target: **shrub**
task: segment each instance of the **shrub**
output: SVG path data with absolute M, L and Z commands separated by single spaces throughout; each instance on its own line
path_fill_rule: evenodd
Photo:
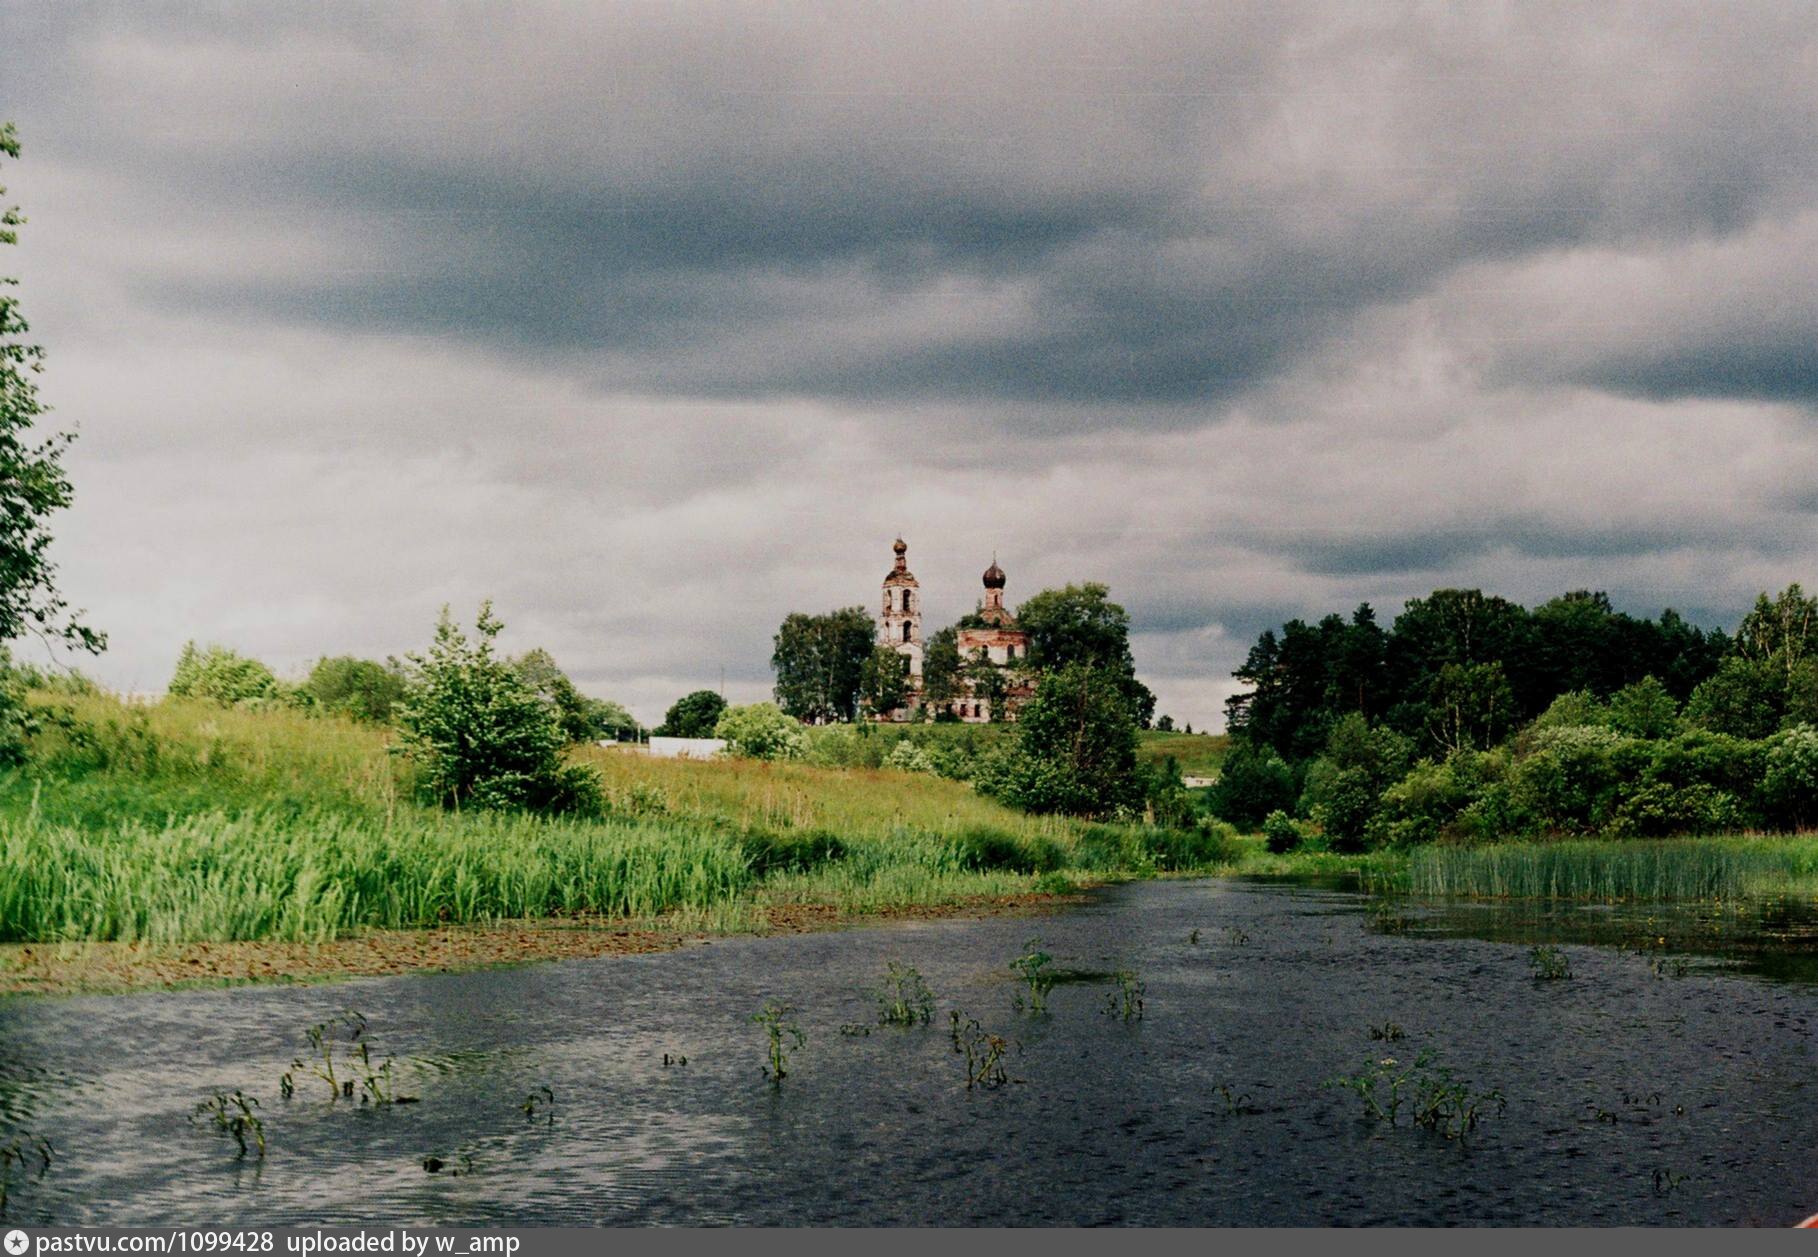
M 1173 755 L 1167 755 L 1160 764 L 1142 770 L 1145 800 L 1150 820 L 1157 825 L 1176 828 L 1192 828 L 1195 821 L 1195 809 L 1184 783 L 1184 778 L 1178 762 Z
M 808 748 L 808 737 L 801 724 L 771 702 L 729 707 L 715 725 L 714 736 L 726 740 L 728 753 L 742 757 L 766 760 L 794 760 L 804 758 Z
M 1485 798 L 1487 791 L 1500 784 L 1507 771 L 1507 753 L 1462 751 L 1438 761 L 1423 760 L 1383 792 L 1377 812 L 1370 825 L 1370 837 L 1379 845 L 1405 847 L 1438 840 L 1444 837 L 1460 837 L 1470 826 L 1459 823 L 1466 812 Z
M 1300 827 L 1285 811 L 1278 809 L 1269 813 L 1261 823 L 1267 849 L 1272 853 L 1283 854 L 1293 851 L 1301 845 L 1303 836 Z
M 1617 786 L 1624 776 L 1618 754 L 1633 744 L 1610 729 L 1586 727 L 1562 727 L 1543 730 L 1535 737 L 1535 751 L 1516 765 L 1511 783 L 1514 803 L 1530 811 L 1545 828 L 1565 832 L 1594 832 L 1613 816 Z
M 900 771 L 916 773 L 935 773 L 934 763 L 924 751 L 912 741 L 903 739 L 898 741 L 883 761 L 884 766 Z
M 1762 798 L 1770 816 L 1777 822 L 1797 828 L 1807 828 L 1818 822 L 1818 728 L 1803 724 L 1795 727 L 1779 738 L 1767 753 L 1762 783 Z
M 1216 816 L 1245 830 L 1256 828 L 1270 812 L 1295 808 L 1297 794 L 1292 768 L 1270 747 L 1238 741 L 1223 763 L 1219 778 L 1209 793 L 1208 806 Z
M 281 701 L 287 693 L 266 664 L 218 645 L 200 649 L 193 640 L 182 648 L 168 691 L 170 697 L 204 699 L 229 706 Z
M 1137 830 L 1146 862 L 1155 869 L 1166 871 L 1189 871 L 1235 862 L 1241 855 L 1231 827 L 1218 822 L 1184 827 L 1170 826 L 1144 826 Z
M 476 621 L 477 636 L 471 643 L 443 609 L 428 656 L 412 656 L 406 695 L 396 710 L 402 738 L 397 749 L 416 766 L 418 787 L 425 798 L 443 805 L 559 812 L 599 813 L 603 802 L 596 774 L 583 766 L 563 766 L 560 753 L 565 740 L 554 712 L 529 686 L 510 663 L 496 656 L 492 646 L 502 626 L 484 602 Z
M 319 659 L 300 688 L 301 692 L 319 708 L 347 715 L 355 719 L 372 723 L 388 723 L 405 690 L 405 680 L 401 668 L 393 661 L 390 666 L 347 656 Z

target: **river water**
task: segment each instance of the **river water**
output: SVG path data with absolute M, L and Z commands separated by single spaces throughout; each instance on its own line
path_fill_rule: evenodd
M 0 1121 L 51 1138 L 56 1157 L 42 1177 L 14 1174 L 9 1222 L 149 1225 L 326 1223 L 543 1224 L 1381 1224 L 1385 1223 L 1786 1224 L 1818 1209 L 1818 991 L 1797 959 L 1814 951 L 1808 916 L 1678 909 L 1381 905 L 1347 891 L 1228 881 L 1171 881 L 1114 886 L 1053 917 L 906 923 L 840 933 L 720 940 L 664 954 L 310 986 L 0 1002 Z M 1386 1057 L 1409 1063 L 1423 1048 L 1475 1091 L 1497 1089 L 1508 1103 L 1462 1142 L 1410 1125 L 1364 1121 L 1357 1097 L 1326 1082 Z M 360 1105 L 304 1074 L 287 1100 L 278 1083 L 315 1024 L 351 1008 L 365 1015 L 374 1062 L 390 1055 L 407 1105 Z M 1145 988 L 1141 1020 L 1108 1014 L 1106 981 L 1062 982 L 1041 1016 L 1017 1011 L 1010 962 L 1034 933 L 1064 969 L 1136 972 Z M 880 1028 L 867 995 L 891 960 L 918 968 L 940 1001 L 933 1025 Z M 970 1090 L 946 1026 L 955 1007 L 1012 1043 L 1004 1086 Z M 240 1158 L 230 1137 L 189 1119 L 200 1098 L 238 1088 L 260 1101 L 268 1155 Z M 793 1002 L 805 1040 L 780 1087 L 763 1076 L 763 1032 L 749 1018 L 769 998 Z M 1546 982 L 1531 977 L 1528 944 L 1557 939 L 1573 976 Z M 526 1098 L 545 1086 L 555 1099 L 525 1115 Z M 1406 1037 L 1371 1038 L 1392 1021 Z

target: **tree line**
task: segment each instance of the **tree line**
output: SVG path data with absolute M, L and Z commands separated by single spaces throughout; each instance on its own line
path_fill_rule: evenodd
M 1239 825 L 1273 824 L 1279 846 L 1309 835 L 1339 846 L 1544 833 L 1664 834 L 1757 826 L 1799 826 L 1818 816 L 1800 785 L 1807 737 L 1818 723 L 1818 603 L 1795 584 L 1773 597 L 1763 593 L 1733 633 L 1694 626 L 1669 609 L 1650 619 L 1615 610 L 1605 593 L 1571 592 L 1531 608 L 1475 590 L 1443 590 L 1410 601 L 1386 629 L 1369 606 L 1263 632 L 1235 676 L 1249 687 L 1226 705 L 1235 744 L 1211 801 L 1217 814 Z

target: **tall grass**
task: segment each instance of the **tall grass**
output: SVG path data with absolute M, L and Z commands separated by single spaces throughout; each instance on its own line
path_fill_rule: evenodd
M 31 765 L 0 776 L 0 942 L 324 940 L 359 930 L 585 914 L 742 926 L 757 923 L 762 905 L 816 903 L 865 912 L 1031 890 L 1040 878 L 1066 869 L 1111 873 L 1206 867 L 1229 857 L 1217 833 L 1106 826 L 1018 814 L 958 783 L 920 774 L 747 761 L 683 762 L 587 747 L 576 754 L 601 772 L 610 812 L 599 820 L 552 820 L 520 815 L 458 814 L 418 805 L 381 729 L 286 711 L 243 711 L 184 701 L 129 708 L 105 696 L 55 697 L 74 717 L 36 741 Z
M 1818 837 L 1766 838 L 1725 837 L 1655 841 L 1572 841 L 1506 844 L 1478 847 L 1429 847 L 1413 853 L 1408 870 L 1408 889 L 1419 895 L 1602 900 L 1724 900 L 1818 891 Z
M 330 812 L 313 815 L 196 815 L 158 826 L 132 819 L 110 829 L 81 829 L 30 817 L 0 821 L 0 941 L 112 940 L 183 941 L 262 939 L 317 942 L 362 928 L 400 928 L 588 913 L 647 917 L 678 909 L 705 909 L 743 894 L 754 880 L 747 853 L 730 836 L 659 823 L 561 823 L 520 816 L 449 817 L 409 812 L 373 823 Z

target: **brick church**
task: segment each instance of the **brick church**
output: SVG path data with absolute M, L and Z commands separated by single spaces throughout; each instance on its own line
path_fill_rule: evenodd
M 882 718 L 898 722 L 914 719 L 924 706 L 923 691 L 924 649 L 920 584 L 906 566 L 907 543 L 899 537 L 894 543 L 894 566 L 884 579 L 882 609 L 878 621 L 879 640 L 909 659 L 909 696 L 904 706 Z M 1027 659 L 1028 639 L 1004 604 L 1005 574 L 994 558 L 982 577 L 984 592 L 975 612 L 962 620 L 956 632 L 960 659 L 967 664 L 982 656 L 998 667 L 1014 667 Z M 952 715 L 967 723 L 985 723 L 992 719 L 990 698 L 976 692 L 972 680 L 962 676 L 955 696 L 945 706 Z M 1007 674 L 1003 719 L 1010 720 L 1033 693 L 1033 687 L 1018 669 Z

